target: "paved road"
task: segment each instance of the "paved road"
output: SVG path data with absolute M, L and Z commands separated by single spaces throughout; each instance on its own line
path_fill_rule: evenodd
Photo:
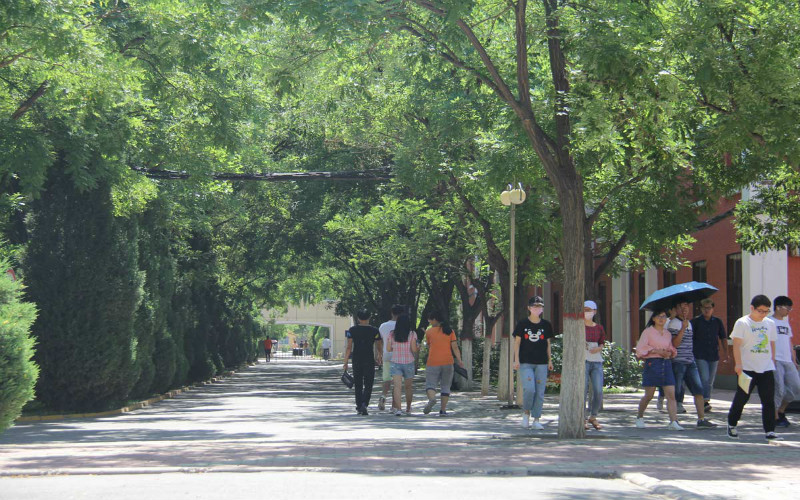
M 740 425 L 741 440 L 735 442 L 725 438 L 724 425 L 713 430 L 665 431 L 667 418 L 653 407 L 646 416 L 648 429 L 635 429 L 632 425 L 638 394 L 607 395 L 603 431 L 591 431 L 586 440 L 566 441 L 556 439 L 558 397 L 548 397 L 545 404 L 545 431 L 526 431 L 519 426 L 519 413 L 501 410 L 497 399 L 473 393 L 456 394 L 451 401 L 452 416 L 422 415 L 422 381 L 416 382 L 418 400 L 413 417 L 399 417 L 375 411 L 367 417 L 356 415 L 351 396 L 338 381 L 340 365 L 311 361 L 281 359 L 276 363 L 255 365 L 219 382 L 189 391 L 145 409 L 113 417 L 19 424 L 0 436 L 0 499 L 20 484 L 47 489 L 54 478 L 66 484 L 82 481 L 80 475 L 161 473 L 158 482 L 168 489 L 176 472 L 254 472 L 262 474 L 233 476 L 236 486 L 287 481 L 269 478 L 279 471 L 337 472 L 362 475 L 365 481 L 390 474 L 410 478 L 415 488 L 431 479 L 430 492 L 435 490 L 435 478 L 463 475 L 481 475 L 483 484 L 494 484 L 497 475 L 559 477 L 576 489 L 583 482 L 562 477 L 625 478 L 628 489 L 638 485 L 650 492 L 678 498 L 687 493 L 723 498 L 770 498 L 795 496 L 800 489 L 800 425 L 789 428 L 782 445 L 769 445 L 763 440 L 758 407 L 749 406 Z M 225 483 L 223 474 L 184 476 L 198 487 L 198 495 Z M 316 476 L 324 483 L 338 484 L 344 476 Z M 720 410 L 732 394 L 718 391 Z M 710 415 L 724 424 L 724 411 Z M 141 476 L 119 476 L 134 482 L 142 482 Z M 94 478 L 83 482 L 100 487 L 102 481 Z M 52 474 L 73 476 L 53 478 L 33 477 Z M 690 414 L 681 419 L 690 425 Z M 21 480 L 9 476 L 32 476 Z M 517 477 L 522 481 L 536 478 Z

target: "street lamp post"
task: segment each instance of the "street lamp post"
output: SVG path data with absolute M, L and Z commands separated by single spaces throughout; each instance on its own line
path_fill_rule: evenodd
M 509 268 L 509 319 L 508 340 L 509 344 L 508 349 L 508 409 L 514 408 L 514 403 L 513 348 L 513 339 L 512 335 L 514 327 L 515 293 L 516 258 L 515 253 L 515 207 L 525 201 L 526 195 L 521 183 L 518 184 L 516 189 L 510 183 L 506 190 L 501 193 L 500 198 L 503 205 L 510 206 L 510 245 Z

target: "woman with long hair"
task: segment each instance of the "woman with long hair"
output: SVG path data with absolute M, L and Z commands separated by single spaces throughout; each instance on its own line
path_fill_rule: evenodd
M 636 357 L 644 360 L 644 366 L 642 378 L 642 385 L 645 389 L 645 393 L 640 401 L 635 424 L 637 428 L 645 428 L 645 423 L 643 417 L 646 409 L 658 386 L 663 388 L 667 400 L 667 406 L 670 419 L 668 430 L 684 430 L 677 422 L 677 412 L 675 394 L 675 379 L 670 360 L 678 354 L 672 343 L 672 336 L 666 326 L 669 315 L 669 310 L 664 308 L 655 308 L 636 346 Z
M 388 342 L 387 351 L 392 353 L 391 370 L 393 385 L 393 400 L 392 405 L 395 415 L 399 416 L 404 415 L 400 405 L 401 399 L 401 385 L 405 386 L 406 408 L 405 415 L 410 415 L 413 395 L 414 356 L 418 351 L 416 332 L 412 330 L 409 315 L 401 314 L 397 319 L 394 330 L 390 333 Z
M 443 314 L 435 311 L 428 314 L 428 319 L 431 326 L 425 333 L 425 340 L 428 347 L 428 359 L 426 365 L 426 390 L 428 401 L 422 412 L 429 414 L 436 402 L 435 398 L 437 386 L 440 388 L 441 398 L 440 416 L 447 415 L 446 409 L 449 398 L 454 372 L 453 364 L 455 359 L 462 368 L 463 366 L 456 336 Z

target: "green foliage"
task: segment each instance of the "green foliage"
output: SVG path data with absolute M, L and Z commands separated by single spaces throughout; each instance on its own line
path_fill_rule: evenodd
M 626 351 L 614 343 L 610 342 L 603 347 L 603 360 L 604 387 L 638 387 L 641 382 L 642 362 L 636 359 L 634 354 Z M 554 373 L 563 373 L 563 343 L 562 336 L 560 335 L 551 341 L 551 350 Z
M 483 372 L 483 358 L 484 348 L 487 343 L 485 338 L 481 337 L 472 339 L 472 353 L 473 379 L 477 381 L 481 381 Z M 490 355 L 490 380 L 498 380 L 500 361 L 500 348 L 499 344 L 490 343 L 491 354 Z
M 798 248 L 800 244 L 800 172 L 788 169 L 775 176 L 773 181 L 756 186 L 755 196 L 738 204 L 735 213 L 735 223 L 737 231 L 737 242 L 748 252 L 761 252 L 771 249 Z
M 623 349 L 615 343 L 606 343 L 603 349 L 603 361 L 604 387 L 639 387 L 641 383 L 642 367 L 642 361 L 638 360 L 634 354 Z
M 35 304 L 22 302 L 22 286 L 20 281 L 13 282 L 5 273 L 0 278 L 0 378 L 3 382 L 0 386 L 0 432 L 9 428 L 20 414 L 23 406 L 34 397 L 34 389 L 39 371 L 38 367 L 32 359 L 34 352 L 34 340 L 29 331 L 37 315 Z M 0 259 L 0 269 L 9 269 L 8 262 Z
M 140 373 L 136 363 L 137 341 L 134 331 L 134 319 L 141 295 L 142 277 L 137 268 L 136 241 L 132 221 L 114 218 L 109 187 L 105 184 L 81 193 L 61 175 L 54 172 L 35 207 L 30 227 L 30 242 L 24 264 L 29 298 L 39 306 L 40 313 L 32 329 L 38 344 L 36 359 L 41 369 L 37 393 L 39 399 L 54 410 L 103 410 L 125 401 Z

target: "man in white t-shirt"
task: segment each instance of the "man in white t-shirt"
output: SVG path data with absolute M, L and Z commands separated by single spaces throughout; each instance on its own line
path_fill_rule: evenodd
M 378 404 L 378 409 L 382 411 L 385 407 L 386 398 L 391 386 L 392 379 L 391 372 L 391 357 L 392 353 L 387 351 L 388 341 L 389 334 L 394 330 L 397 318 L 405 312 L 406 308 L 402 305 L 394 305 L 391 310 L 392 319 L 380 325 L 379 330 L 383 343 L 383 354 L 382 373 L 383 391 Z
M 330 359 L 330 350 L 332 346 L 332 342 L 330 338 L 327 336 L 321 341 L 321 346 L 323 350 L 323 359 L 326 360 Z
M 788 405 L 796 399 L 800 399 L 800 377 L 796 364 L 796 355 L 792 342 L 792 330 L 788 320 L 788 315 L 792 309 L 792 300 L 785 296 L 777 296 L 774 301 L 774 313 L 771 319 L 776 325 L 777 336 L 775 347 L 775 403 L 777 416 L 776 427 L 789 427 L 790 423 L 785 416 L 785 411 Z
M 775 323 L 766 316 L 770 313 L 771 300 L 763 295 L 757 295 L 751 301 L 750 314 L 737 320 L 731 334 L 733 341 L 733 353 L 735 361 L 735 371 L 738 377 L 743 373 L 751 377 L 749 391 L 745 392 L 737 383 L 737 389 L 728 414 L 727 435 L 731 438 L 738 438 L 736 427 L 746 404 L 754 388 L 758 386 L 758 392 L 762 408 L 762 422 L 767 440 L 782 439 L 775 434 L 775 404 L 774 399 L 775 343 L 777 335 Z

